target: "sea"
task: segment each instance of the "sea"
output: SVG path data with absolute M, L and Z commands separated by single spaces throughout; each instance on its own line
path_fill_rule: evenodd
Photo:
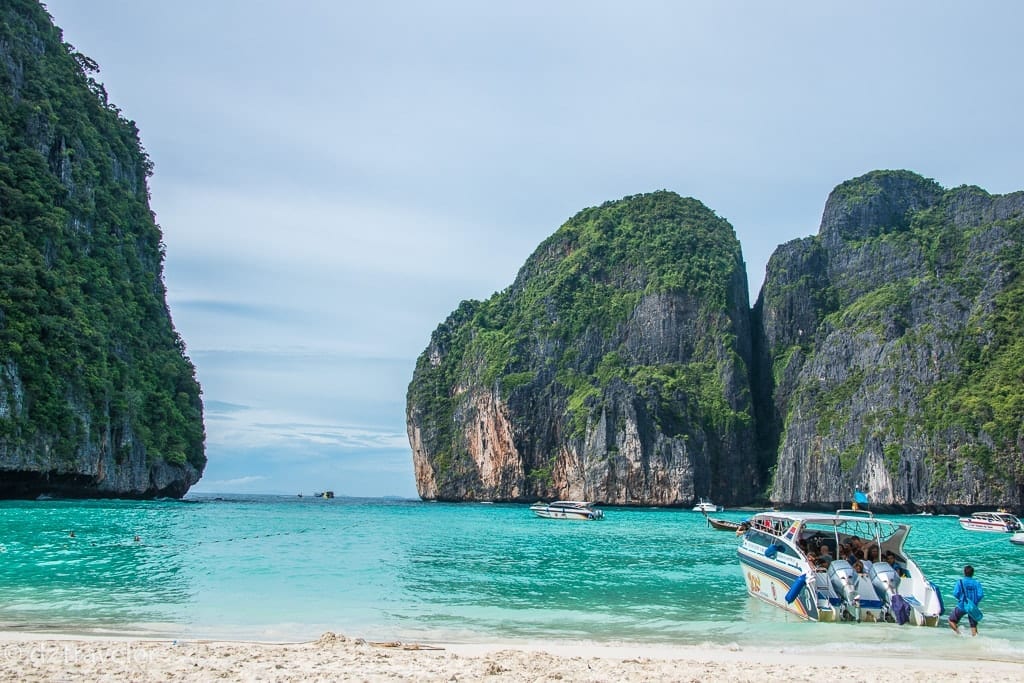
M 952 589 L 965 564 L 972 564 L 986 592 L 979 637 L 955 636 L 943 620 L 939 628 L 853 623 L 808 623 L 747 595 L 736 554 L 736 535 L 710 528 L 702 514 L 688 510 L 605 507 L 602 521 L 547 520 L 533 516 L 527 505 L 423 502 L 418 500 L 189 494 L 183 501 L 49 500 L 0 502 L 0 630 L 36 633 L 289 642 L 312 640 L 329 631 L 353 638 L 412 643 L 586 643 L 790 651 L 905 654 L 909 657 L 968 657 L 1024 662 L 1024 548 L 1009 543 L 1009 535 L 963 531 L 953 516 L 886 516 L 912 525 L 906 549 L 945 596 L 948 616 Z M 716 516 L 740 521 L 752 513 L 728 509 Z

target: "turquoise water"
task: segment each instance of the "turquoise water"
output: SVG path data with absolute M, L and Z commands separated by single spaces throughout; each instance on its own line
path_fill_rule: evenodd
M 1023 661 L 1017 645 L 1024 634 L 1024 548 L 1010 544 L 1006 535 L 962 531 L 953 517 L 893 517 L 913 524 L 907 549 L 947 597 L 965 562 L 974 564 L 987 592 L 981 638 L 956 638 L 946 627 L 930 629 L 878 624 L 810 624 L 746 596 L 732 533 L 711 530 L 700 514 L 685 510 L 607 508 L 603 522 L 579 522 L 536 519 L 525 505 L 448 504 L 368 499 L 321 499 L 290 497 L 191 496 L 184 501 L 9 501 L 0 503 L 0 629 L 268 640 L 308 640 L 328 630 L 369 639 L 429 642 L 554 640 L 652 644 L 707 644 L 714 647 L 853 648 L 869 653 L 876 648 L 931 656 L 982 655 Z M 727 510 L 719 516 L 742 520 L 744 512 Z

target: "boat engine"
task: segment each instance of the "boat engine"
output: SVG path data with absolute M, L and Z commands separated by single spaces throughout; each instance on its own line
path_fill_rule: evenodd
M 882 597 L 885 604 L 891 606 L 892 596 L 896 594 L 900 581 L 900 579 L 895 570 L 892 566 L 885 562 L 874 562 L 867 569 L 867 573 L 877 594 Z
M 842 599 L 851 618 L 859 619 L 859 604 L 860 596 L 856 589 L 858 578 L 857 573 L 846 560 L 833 560 L 828 566 L 828 578 L 833 589 Z

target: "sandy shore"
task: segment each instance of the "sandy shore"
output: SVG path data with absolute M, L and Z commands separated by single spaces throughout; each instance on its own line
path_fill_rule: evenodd
M 328 632 L 314 642 L 286 644 L 246 642 L 148 640 L 144 639 L 56 637 L 7 632 L 0 635 L 0 681 L 487 681 L 496 683 L 506 681 L 748 681 L 752 683 L 812 681 L 862 681 L 875 679 L 908 681 L 1007 682 L 1024 680 L 1024 665 L 1018 662 L 859 658 L 855 656 L 801 656 L 799 662 L 778 651 L 733 649 L 711 650 L 682 647 L 620 647 L 577 645 L 446 645 L 442 647 L 402 643 L 369 642 Z

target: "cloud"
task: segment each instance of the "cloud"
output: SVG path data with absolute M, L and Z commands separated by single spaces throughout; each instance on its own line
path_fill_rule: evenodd
M 408 449 L 408 438 L 405 432 L 389 432 L 349 425 L 293 421 L 274 411 L 249 410 L 233 413 L 229 416 L 214 414 L 207 420 L 207 443 L 212 448 L 229 445 L 234 449 L 248 447 L 288 447 L 292 450 L 306 446 L 333 446 L 340 452 L 367 449 Z
M 1024 95 L 1015 87 L 1024 47 L 1017 34 L 1024 16 L 1020 3 L 963 4 L 794 1 L 781 6 L 760 3 L 562 2 L 479 3 L 468 0 L 383 4 L 311 0 L 302 4 L 183 0 L 175 3 L 46 0 L 67 41 L 98 62 L 109 97 L 137 126 L 155 166 L 150 202 L 165 235 L 167 301 L 204 389 L 210 465 L 201 487 L 266 475 L 268 480 L 229 485 L 305 490 L 334 479 L 366 492 L 413 491 L 411 458 L 404 434 L 405 390 L 432 332 L 463 299 L 484 299 L 508 286 L 532 250 L 576 212 L 620 197 L 664 188 L 696 198 L 733 224 L 743 249 L 753 299 L 775 246 L 816 232 L 826 196 L 836 184 L 876 168 L 909 168 L 951 187 L 968 182 L 998 193 L 1020 190 Z

